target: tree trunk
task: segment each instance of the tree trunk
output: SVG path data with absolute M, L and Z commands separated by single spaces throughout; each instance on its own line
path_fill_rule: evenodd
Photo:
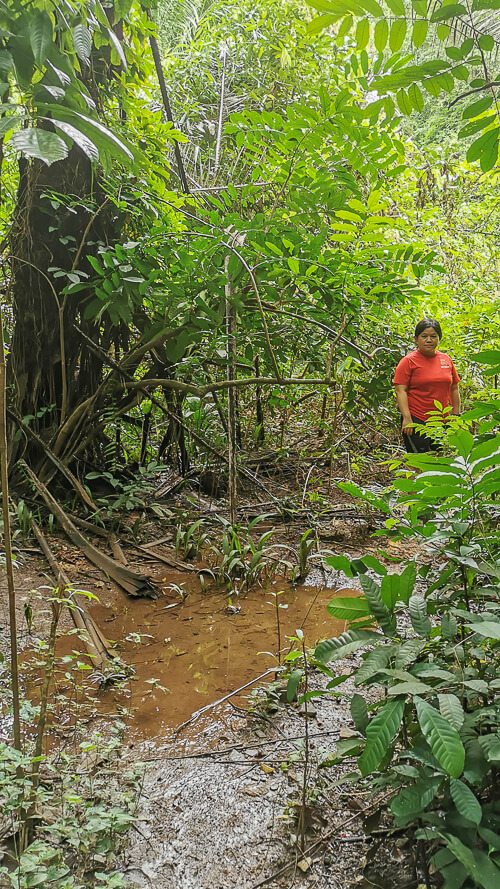
M 63 415 L 96 389 L 101 376 L 102 363 L 84 344 L 74 326 L 76 320 L 90 338 L 108 348 L 108 338 L 99 325 L 83 320 L 86 291 L 65 298 L 63 292 L 79 250 L 78 269 L 90 276 L 92 271 L 86 258 L 86 242 L 105 239 L 108 216 L 88 208 L 102 205 L 103 194 L 96 182 L 90 163 L 81 150 L 73 146 L 67 159 L 49 167 L 40 161 L 21 158 L 19 162 L 20 179 L 10 238 L 11 270 L 10 290 L 14 322 L 8 373 L 9 382 L 13 388 L 13 410 L 21 417 L 32 416 L 31 427 L 47 441 L 59 426 Z M 40 458 L 31 445 L 13 441 L 15 427 L 11 424 L 9 432 L 11 466 L 19 457 L 21 447 L 26 447 L 25 457 Z M 58 199 L 58 194 L 71 195 L 64 203 Z M 66 273 L 58 276 L 58 269 Z

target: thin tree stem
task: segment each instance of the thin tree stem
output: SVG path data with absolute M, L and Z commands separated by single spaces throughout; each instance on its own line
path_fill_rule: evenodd
M 230 521 L 232 525 L 236 524 L 237 518 L 237 476 L 236 453 L 236 394 L 234 386 L 228 389 L 228 454 L 229 476 L 228 495 L 229 499 Z M 226 323 L 228 360 L 227 375 L 228 382 L 233 383 L 236 378 L 236 359 L 237 355 L 236 334 L 236 311 L 231 302 L 231 278 L 229 274 L 229 265 L 230 257 L 228 254 L 225 259 L 225 270 L 227 281 L 225 286 L 226 306 Z
M 10 646 L 11 652 L 11 678 L 13 701 L 13 735 L 15 748 L 21 751 L 20 714 L 17 637 L 16 601 L 13 568 L 10 527 L 7 444 L 6 427 L 6 372 L 2 308 L 0 304 L 0 453 L 3 519 L 5 556 L 9 606 Z

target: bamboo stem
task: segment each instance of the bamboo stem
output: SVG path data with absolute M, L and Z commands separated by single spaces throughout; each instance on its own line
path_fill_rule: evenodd
M 14 745 L 16 749 L 21 750 L 20 718 L 19 684 L 17 642 L 16 603 L 11 542 L 9 506 L 8 467 L 6 427 L 6 372 L 4 338 L 2 309 L 0 304 L 0 452 L 2 500 L 6 570 L 9 605 L 10 646 L 11 654 L 11 678 L 13 701 L 13 725 Z

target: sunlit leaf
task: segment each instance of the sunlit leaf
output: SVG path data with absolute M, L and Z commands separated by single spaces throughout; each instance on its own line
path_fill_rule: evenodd
M 66 158 L 68 154 L 68 147 L 62 138 L 55 133 L 36 128 L 28 128 L 15 133 L 12 137 L 10 143 L 14 148 L 20 151 L 26 156 L 39 159 L 49 166 L 53 163 L 62 160 Z

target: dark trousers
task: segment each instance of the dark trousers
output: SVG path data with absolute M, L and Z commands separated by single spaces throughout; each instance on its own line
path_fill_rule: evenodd
M 404 432 L 402 434 L 405 447 L 408 453 L 425 453 L 433 451 L 438 452 L 441 450 L 441 446 L 428 436 L 413 429 L 411 435 L 409 435 Z M 414 423 L 423 424 L 424 421 L 412 415 L 411 419 Z

